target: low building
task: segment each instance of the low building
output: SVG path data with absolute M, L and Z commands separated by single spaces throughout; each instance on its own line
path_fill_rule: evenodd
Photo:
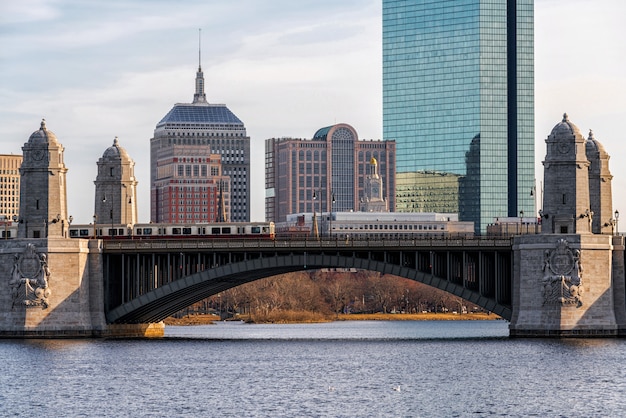
M 407 239 L 424 238 L 469 237 L 474 235 L 474 226 L 472 222 L 462 222 L 458 220 L 458 214 L 430 213 L 364 212 L 324 212 L 320 214 L 314 213 L 303 213 L 287 215 L 287 221 L 276 224 L 276 237 L 286 236 L 295 237 L 353 239 Z

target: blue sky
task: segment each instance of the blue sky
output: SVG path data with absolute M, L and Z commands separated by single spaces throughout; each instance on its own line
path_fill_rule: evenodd
M 156 123 L 178 102 L 191 102 L 198 60 L 198 29 L 202 28 L 202 59 L 208 102 L 225 104 L 244 122 L 252 143 L 252 220 L 264 220 L 264 139 L 285 136 L 310 138 L 318 128 L 341 122 L 350 123 L 364 140 L 382 138 L 381 0 L 319 0 L 141 1 L 23 0 L 0 2 L 0 154 L 21 153 L 21 147 L 43 118 L 65 147 L 69 211 L 79 223 L 90 223 L 94 205 L 93 195 L 97 161 L 116 136 L 135 161 L 139 196 L 139 220 L 149 221 L 149 145 Z M 612 156 L 614 207 L 626 212 L 626 179 L 626 146 L 620 125 L 626 118 L 626 3 L 622 0 L 535 0 L 536 155 L 538 183 L 543 173 L 541 162 L 545 155 L 545 139 L 565 111 L 585 135 L 590 128 Z

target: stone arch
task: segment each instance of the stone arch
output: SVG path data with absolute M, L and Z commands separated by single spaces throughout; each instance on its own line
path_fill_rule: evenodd
M 248 260 L 225 265 L 192 274 L 151 291 L 106 313 L 108 323 L 147 323 L 158 322 L 194 303 L 231 288 L 264 278 L 286 273 L 325 268 L 353 268 L 378 272 L 407 278 L 443 290 L 497 314 L 507 320 L 511 320 L 511 308 L 464 287 L 450 282 L 443 278 L 411 268 L 369 259 L 361 259 L 338 255 L 316 254 L 298 254 Z

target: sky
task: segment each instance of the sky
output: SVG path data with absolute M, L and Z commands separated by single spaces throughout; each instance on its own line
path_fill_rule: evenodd
M 251 141 L 251 221 L 264 220 L 264 140 L 273 137 L 311 138 L 317 129 L 337 123 L 348 123 L 356 129 L 360 139 L 382 139 L 382 0 L 179 0 L 110 0 L 104 1 L 70 0 L 0 0 L 0 154 L 22 154 L 21 148 L 43 119 L 65 149 L 69 211 L 77 224 L 92 222 L 97 161 L 116 137 L 136 163 L 139 221 L 149 222 L 149 143 L 157 123 L 175 104 L 192 102 L 198 59 L 198 35 L 201 28 L 201 59 L 208 102 L 223 103 L 244 122 Z M 626 144 L 621 123 L 626 121 L 626 1 L 620 0 L 535 0 L 535 142 L 537 189 L 541 187 L 546 138 L 565 112 L 586 137 L 590 128 L 611 156 L 614 208 L 624 212 L 625 217 L 619 229 L 626 230 Z

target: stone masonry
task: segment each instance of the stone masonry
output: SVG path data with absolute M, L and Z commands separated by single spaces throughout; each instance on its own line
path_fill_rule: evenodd
M 608 169 L 608 156 L 599 142 L 591 136 L 586 140 L 565 114 L 563 120 L 556 125 L 546 140 L 547 152 L 544 164 L 545 191 L 543 205 L 540 215 L 542 220 L 542 234 L 517 236 L 514 240 L 513 311 L 510 327 L 511 336 L 617 336 L 626 334 L 626 318 L 624 284 L 624 237 L 614 235 L 615 230 L 605 228 L 612 223 L 611 214 L 610 173 Z M 593 221 L 596 214 L 602 219 Z

